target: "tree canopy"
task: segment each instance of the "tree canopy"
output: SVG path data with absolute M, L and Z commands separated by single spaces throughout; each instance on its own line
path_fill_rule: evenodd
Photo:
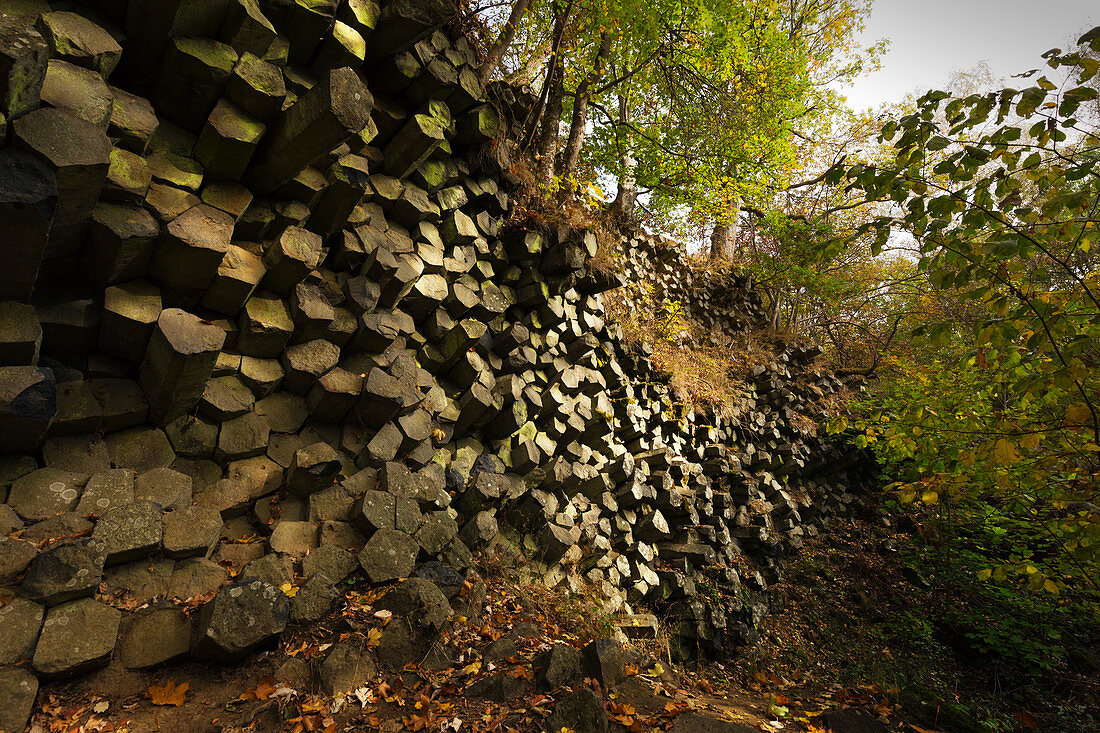
M 890 151 L 885 160 L 834 167 L 829 180 L 889 206 L 858 229 L 872 238 L 875 253 L 906 240 L 914 243 L 915 266 L 933 292 L 955 304 L 937 318 L 929 314 L 913 330 L 914 354 L 897 360 L 895 373 L 856 422 L 859 443 L 875 446 L 897 469 L 902 500 L 954 505 L 972 516 L 981 516 L 1006 539 L 978 575 L 983 578 L 1021 578 L 1031 589 L 1099 596 L 1100 506 L 1100 277 L 1096 249 L 1100 235 L 1100 139 L 1094 116 L 1100 28 L 1085 34 L 1071 53 L 1055 49 L 1045 55 L 1047 71 L 1023 74 L 1031 85 L 959 96 L 936 90 L 922 96 L 911 112 L 884 124 L 880 138 Z M 846 418 L 834 427 L 849 428 Z
M 641 3 L 630 0 L 550 0 L 541 3 L 516 0 L 490 52 L 498 76 L 537 84 L 539 103 L 528 137 L 548 185 L 570 192 L 595 187 L 614 193 L 617 206 L 633 212 L 640 195 L 647 224 L 686 237 L 715 224 L 735 224 L 742 204 L 760 208 L 786 186 L 806 145 L 815 141 L 825 121 L 843 105 L 829 83 L 855 75 L 874 54 L 854 46 L 852 39 L 869 10 L 869 0 L 663 0 Z M 506 51 L 498 53 L 501 42 L 514 32 Z

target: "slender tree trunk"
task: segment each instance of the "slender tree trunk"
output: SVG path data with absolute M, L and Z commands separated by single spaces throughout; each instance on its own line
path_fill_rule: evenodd
M 526 12 L 532 4 L 533 0 L 514 0 L 508 20 L 502 28 L 497 38 L 489 50 L 480 68 L 479 77 L 482 84 L 487 83 L 493 75 L 514 39 L 516 31 Z
M 574 173 L 584 141 L 587 122 L 587 111 L 593 86 L 603 78 L 607 59 L 610 54 L 612 39 L 611 30 L 605 30 L 602 34 L 591 72 L 585 76 L 576 90 L 569 133 L 563 155 L 560 173 L 563 179 L 567 179 Z M 566 180 L 564 189 L 569 196 L 576 190 L 575 182 Z
M 563 108 L 563 68 L 559 62 L 551 72 L 553 77 L 546 81 L 550 85 L 545 109 L 543 116 L 538 148 L 539 158 L 539 169 L 542 179 L 547 182 L 551 182 L 555 174 L 560 135 L 560 125 Z
M 624 141 L 621 162 L 622 171 L 619 179 L 616 199 L 614 205 L 625 216 L 633 216 L 637 195 L 637 188 L 636 173 L 637 161 L 634 157 L 633 135 L 624 125 L 630 122 L 630 112 L 629 99 L 625 93 L 620 93 L 618 97 L 619 109 L 619 121 L 624 127 Z
M 522 67 L 505 77 L 504 80 L 511 84 L 522 85 L 530 84 L 535 80 L 537 73 L 546 63 L 551 54 L 552 44 L 548 41 L 538 46 Z
M 739 214 L 740 202 L 737 197 L 727 202 L 727 209 L 725 215 L 716 220 L 711 236 L 710 258 L 715 259 L 731 260 L 734 255 L 739 232 L 740 223 Z
M 554 7 L 555 20 L 549 61 L 539 98 L 524 124 L 524 132 L 519 148 L 526 150 L 538 140 L 537 152 L 543 150 L 547 134 L 546 117 L 556 103 L 557 111 L 554 124 L 553 155 L 557 153 L 557 127 L 560 123 L 561 114 L 562 76 L 561 46 L 563 39 L 566 21 L 573 6 L 573 0 L 569 0 L 563 11 L 555 2 Z M 549 163 L 552 176 L 554 162 L 552 157 Z M 558 97 L 554 103 L 555 92 Z

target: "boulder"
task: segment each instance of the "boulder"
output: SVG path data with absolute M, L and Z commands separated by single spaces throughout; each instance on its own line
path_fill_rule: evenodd
M 341 548 L 330 545 L 325 545 L 312 550 L 302 561 L 302 574 L 307 578 L 317 575 L 322 575 L 335 582 L 342 581 L 354 572 L 358 565 L 356 558 L 353 554 Z
M 167 595 L 175 564 L 171 559 L 149 561 L 145 560 L 114 567 L 107 571 L 105 582 L 108 594 L 116 594 L 140 604 L 144 604 L 159 596 L 163 597 Z
M 319 524 L 314 522 L 300 521 L 283 521 L 277 523 L 267 543 L 273 552 L 280 553 L 299 558 L 305 557 L 312 550 L 318 546 L 318 540 Z
M 606 733 L 608 729 L 607 715 L 602 700 L 588 688 L 566 694 L 558 699 L 551 714 L 544 722 L 544 727 L 547 733 L 558 733 L 563 730 L 569 730 L 575 733 Z
M 392 619 L 384 628 L 375 654 L 380 664 L 391 669 L 402 669 L 406 664 L 422 662 L 433 648 L 436 640 L 434 636 L 403 618 Z
M 192 557 L 177 562 L 171 574 L 166 593 L 167 597 L 184 601 L 195 598 L 203 598 L 217 591 L 229 575 L 226 569 L 204 558 L 196 558 Z
M 292 558 L 279 554 L 268 554 L 247 563 L 241 571 L 241 577 L 247 577 L 256 578 L 276 587 L 292 582 L 294 578 L 294 563 Z
M 89 538 L 51 547 L 38 554 L 31 563 L 21 586 L 22 595 L 50 607 L 78 598 L 92 595 L 100 583 L 107 551 L 103 542 L 93 538 Z
M 113 469 L 93 474 L 86 485 L 75 510 L 77 514 L 101 516 L 111 509 L 131 504 L 134 500 L 134 472 L 127 469 Z
M 191 506 L 194 481 L 191 476 L 169 468 L 160 467 L 147 471 L 139 475 L 134 483 L 134 501 L 146 501 L 155 503 L 164 510 L 171 510 Z M 167 433 L 171 441 L 172 434 L 169 429 Z
M 193 556 L 208 557 L 218 541 L 223 525 L 222 513 L 216 508 L 204 506 L 190 505 L 165 514 L 163 521 L 163 546 L 166 557 L 181 558 Z
M 598 639 L 587 644 L 582 651 L 582 668 L 586 676 L 596 679 L 606 691 L 611 689 L 625 678 L 626 653 L 618 642 L 611 639 Z
M 318 671 L 318 676 L 323 693 L 330 696 L 349 692 L 367 684 L 376 676 L 377 671 L 373 661 L 368 653 L 345 643 L 332 644 Z
M 212 373 L 218 354 L 225 342 L 225 330 L 178 308 L 170 308 L 161 313 L 140 369 L 140 384 L 149 401 L 151 417 L 160 425 L 164 425 L 189 412 L 196 406 Z M 215 271 L 228 245 L 228 234 L 226 241 L 212 265 Z M 208 246 L 211 251 L 218 252 L 217 243 Z M 192 283 L 189 287 L 201 287 L 202 283 Z M 181 240 L 180 248 L 190 246 Z M 174 272 L 176 266 L 169 264 L 168 268 Z
M 119 659 L 127 669 L 145 669 L 174 661 L 185 656 L 189 652 L 193 632 L 192 625 L 183 608 L 167 605 L 145 608 L 123 621 L 119 651 Z
M 284 629 L 290 614 L 290 601 L 282 591 L 260 580 L 244 577 L 234 584 L 222 590 L 203 608 L 198 621 L 198 634 L 194 652 L 196 656 L 212 661 L 225 662 L 237 660 L 280 633 Z
M 130 562 L 152 554 L 160 549 L 162 538 L 161 507 L 151 502 L 139 502 L 108 510 L 97 523 L 92 537 L 100 541 L 106 550 L 106 565 L 115 565 Z
M 558 644 L 539 655 L 533 662 L 533 667 L 536 683 L 540 689 L 547 691 L 572 684 L 581 678 L 582 674 L 581 669 L 582 656 L 580 651 L 570 645 Z
M 55 676 L 80 673 L 106 666 L 115 647 L 122 612 L 89 598 L 81 598 L 50 609 L 47 614 L 33 657 L 33 665 L 36 671 L 45 676 Z
M 38 681 L 36 677 L 23 669 L 0 669 L 0 698 L 4 703 L 0 708 L 0 731 L 11 731 L 18 733 L 25 730 L 31 714 L 38 691 Z
M 388 610 L 402 617 L 419 628 L 436 633 L 441 631 L 453 613 L 447 599 L 435 584 L 423 578 L 410 578 L 385 595 L 375 604 L 377 609 Z
M 38 554 L 38 549 L 34 543 L 20 539 L 5 537 L 0 537 L 0 583 L 9 583 L 14 581 L 19 575 L 23 573 Z
M 8 665 L 17 664 L 31 658 L 42 626 L 45 610 L 43 606 L 23 598 L 16 597 L 0 608 L 0 628 L 4 629 L 0 637 L 0 665 Z
M 526 692 L 524 683 L 519 679 L 507 673 L 500 672 L 476 681 L 468 686 L 464 692 L 466 696 L 477 698 L 483 698 L 499 702 L 505 702 L 522 697 Z
M 57 202 L 58 193 L 55 173 L 51 166 L 27 152 L 9 148 L 0 153 L 0 225 L 10 235 L 11 243 L 6 251 L 6 267 L 0 274 L 0 300 L 29 300 L 35 285 L 46 246 L 51 222 L 50 216 Z M 32 361 L 21 361 L 17 364 L 32 365 Z
M 32 472 L 13 481 L 8 496 L 8 502 L 20 516 L 28 520 L 41 520 L 75 510 L 86 482 L 87 476 L 55 468 L 44 468 Z
M 415 577 L 432 581 L 448 599 L 453 599 L 461 594 L 465 581 L 465 576 L 460 572 L 436 560 L 425 562 L 415 570 Z
M 414 570 L 419 547 L 415 539 L 407 533 L 392 529 L 379 529 L 372 535 L 358 555 L 359 563 L 373 584 L 409 577 Z
M 306 580 L 291 600 L 291 619 L 301 622 L 318 620 L 328 613 L 334 603 L 342 594 L 333 580 L 324 575 L 316 574 Z

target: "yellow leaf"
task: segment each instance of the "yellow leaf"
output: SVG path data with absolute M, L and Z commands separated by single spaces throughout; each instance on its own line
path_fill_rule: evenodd
M 1056 584 L 1051 580 L 1047 579 L 1044 584 L 1044 589 L 1053 594 L 1058 594 L 1059 590 Z
M 368 648 L 373 648 L 379 645 L 383 633 L 381 628 L 373 628 L 368 632 L 367 643 Z
M 993 451 L 993 457 L 995 462 L 1001 465 L 1009 465 L 1020 460 L 1020 456 L 1014 444 L 1008 440 L 1003 438 L 996 441 Z
M 1020 444 L 1024 449 L 1032 451 L 1038 449 L 1040 442 L 1040 437 L 1038 433 L 1033 433 L 1026 435 L 1021 439 Z
M 932 505 L 936 504 L 939 500 L 939 495 L 936 491 L 928 490 L 922 493 L 921 500 L 925 505 Z
M 298 588 L 294 587 L 288 582 L 283 584 L 279 587 L 282 592 L 289 598 L 293 598 L 298 592 Z
M 987 580 L 991 577 L 992 573 L 992 569 L 983 569 L 978 571 L 977 575 L 978 581 L 983 581 Z
M 1091 412 L 1088 406 L 1083 403 L 1075 403 L 1068 406 L 1066 410 L 1065 417 L 1066 422 L 1072 424 L 1081 425 L 1088 424 L 1091 419 Z

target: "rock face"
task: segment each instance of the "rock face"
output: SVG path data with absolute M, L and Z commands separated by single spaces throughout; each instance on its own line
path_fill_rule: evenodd
M 690 405 L 641 346 L 630 344 L 609 313 L 608 291 L 636 312 L 678 303 L 707 347 L 728 348 L 737 332 L 764 326 L 762 300 L 744 277 L 694 272 L 681 246 L 637 231 L 603 238 L 614 272 L 595 266 L 596 234 L 579 228 L 507 224 L 520 181 L 512 171 L 513 143 L 535 98 L 520 87 L 478 84 L 477 53 L 450 25 L 457 7 L 446 0 L 323 2 L 94 2 L 99 15 L 23 2 L 21 15 L 0 13 L 0 187 L 0 527 L 0 661 L 52 677 L 94 669 L 112 654 L 138 670 L 189 656 L 231 662 L 270 641 L 289 621 L 308 623 L 330 613 L 351 583 L 399 583 L 381 601 L 394 615 L 376 648 L 379 665 L 394 668 L 429 657 L 454 608 L 471 618 L 481 612 L 471 567 L 478 552 L 512 563 L 529 559 L 546 587 L 589 583 L 604 610 L 633 614 L 651 606 L 672 627 L 674 656 L 721 655 L 753 639 L 768 585 L 780 580 L 783 557 L 855 501 L 851 491 L 868 480 L 863 456 L 820 438 L 824 399 L 842 394 L 846 385 L 816 364 L 819 350 L 776 340 L 724 412 Z M 588 675 L 611 687 L 622 677 L 622 656 L 604 646 L 549 651 L 536 682 L 553 690 Z M 331 653 L 324 683 L 332 689 L 361 682 L 358 649 Z M 557 703 L 575 730 L 601 729 L 606 722 L 581 694 Z M 505 700 L 521 690 L 499 677 L 472 692 Z M 24 702 L 34 688 L 7 674 L 1 696 Z M 721 604 L 702 604 L 694 583 L 701 578 L 724 595 Z

